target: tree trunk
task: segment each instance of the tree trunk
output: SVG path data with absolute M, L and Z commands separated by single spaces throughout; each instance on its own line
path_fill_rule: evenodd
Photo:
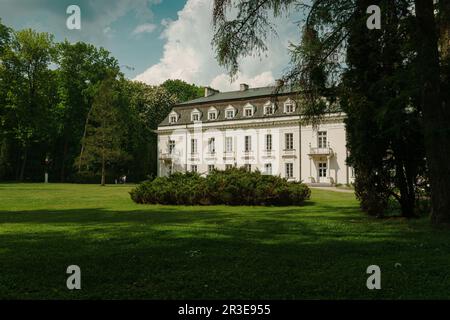
M 25 147 L 21 166 L 19 177 L 19 181 L 22 182 L 23 182 L 24 178 L 24 176 L 26 165 L 28 153 L 28 147 Z
M 449 58 L 450 54 L 450 1 L 446 0 L 439 0 L 439 14 L 440 40 L 439 42 L 441 54 L 441 59 L 445 59 Z
M 65 168 L 67 155 L 68 149 L 68 139 L 66 134 L 65 136 L 62 159 L 61 164 L 60 178 L 60 182 L 65 182 Z
M 92 105 L 90 109 L 88 112 L 85 123 L 84 131 L 83 136 L 81 142 L 82 143 L 79 160 L 78 169 L 78 173 L 81 173 L 82 159 L 85 147 L 85 140 L 86 138 L 88 125 L 91 113 L 92 113 L 93 107 Z
M 404 161 L 397 158 L 396 163 L 396 174 L 397 184 L 399 188 L 400 194 L 400 198 L 399 200 L 401 208 L 401 216 L 407 218 L 411 218 L 415 216 L 415 201 L 414 188 L 411 189 L 408 180 L 408 176 Z
M 102 165 L 101 182 L 101 186 L 105 186 L 106 182 L 105 181 L 105 155 L 103 150 L 102 155 Z
M 450 133 L 448 126 L 450 122 L 449 111 L 445 109 L 440 90 L 440 72 L 437 29 L 434 13 L 433 0 L 415 0 L 415 7 L 418 29 L 418 63 L 419 67 L 421 94 L 421 104 L 423 113 L 424 137 L 431 188 L 432 212 L 432 222 L 435 224 L 450 223 L 450 167 L 448 163 L 450 156 Z

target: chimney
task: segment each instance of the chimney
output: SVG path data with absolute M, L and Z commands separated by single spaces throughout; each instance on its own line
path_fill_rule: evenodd
M 213 95 L 219 91 L 213 89 L 209 87 L 205 87 L 205 97 L 208 97 Z
M 244 83 L 243 83 L 241 84 L 240 85 L 240 91 L 247 91 L 249 89 L 249 85 Z

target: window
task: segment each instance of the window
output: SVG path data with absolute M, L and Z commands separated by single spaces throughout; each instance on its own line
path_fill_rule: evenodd
M 288 150 L 293 150 L 294 148 L 293 133 L 288 133 L 286 134 L 285 135 L 285 149 Z
M 225 142 L 225 152 L 229 153 L 233 152 L 233 138 L 231 137 L 226 137 Z
M 246 117 L 252 117 L 254 114 L 255 109 L 253 105 L 249 103 L 247 103 L 244 107 L 243 111 L 243 115 Z
M 268 175 L 272 175 L 272 164 L 270 163 L 268 163 L 264 165 L 265 170 L 264 171 L 265 174 Z
M 319 165 L 319 177 L 324 178 L 327 176 L 327 163 L 325 162 L 320 162 Z
M 200 119 L 200 114 L 198 113 L 193 113 L 192 116 L 192 121 L 199 121 Z
M 225 118 L 230 119 L 234 118 L 235 116 L 236 109 L 231 105 L 229 105 L 225 110 Z
M 217 113 L 213 111 L 211 112 L 209 112 L 208 115 L 208 120 L 216 120 L 217 116 Z
M 208 165 L 208 172 L 210 172 L 210 173 L 215 170 L 215 165 Z
M 285 174 L 287 179 L 292 178 L 293 178 L 293 163 L 286 163 L 285 166 Z
M 192 172 L 196 173 L 198 170 L 198 169 L 197 165 L 191 165 L 191 172 Z
M 171 115 L 169 118 L 169 123 L 170 123 L 172 124 L 177 122 L 177 118 L 179 118 L 175 115 Z
M 287 113 L 293 113 L 295 110 L 295 102 L 289 99 L 284 103 L 284 112 Z
M 252 168 L 251 164 L 245 164 L 244 167 L 246 171 L 251 172 Z
M 229 170 L 233 168 L 233 165 L 231 164 L 226 164 L 225 167 L 226 170 Z
M 215 153 L 215 138 L 210 138 L 208 141 L 208 149 L 209 153 Z
M 173 140 L 169 140 L 169 145 L 168 143 L 169 150 L 169 154 L 173 154 L 175 149 L 175 141 Z
M 270 115 L 274 114 L 274 105 L 271 103 L 269 102 L 264 105 L 264 114 L 266 115 Z
M 265 137 L 265 150 L 268 151 L 272 151 L 272 136 L 271 134 L 267 134 Z
M 191 153 L 193 154 L 197 153 L 197 139 L 191 139 Z
M 327 146 L 327 132 L 325 131 L 319 131 L 318 134 L 318 148 L 326 148 Z
M 245 152 L 250 152 L 251 150 L 251 136 L 245 136 Z

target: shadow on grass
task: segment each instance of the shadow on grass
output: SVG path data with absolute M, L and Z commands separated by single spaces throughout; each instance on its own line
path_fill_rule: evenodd
M 0 298 L 99 299 L 223 299 L 240 298 L 244 299 L 357 298 L 446 298 L 450 289 L 447 272 L 450 265 L 450 235 L 445 232 L 429 233 L 427 227 L 411 228 L 408 223 L 394 224 L 381 223 L 365 218 L 355 207 L 322 205 L 304 210 L 300 208 L 234 207 L 177 207 L 147 206 L 131 211 L 113 211 L 100 208 L 65 210 L 41 210 L 21 212 L 0 211 L 0 252 Z M 374 292 L 366 289 L 366 267 L 372 264 L 380 265 L 383 273 L 383 290 Z M 72 292 L 65 287 L 67 265 L 78 264 L 82 271 L 82 291 Z M 401 263 L 401 268 L 394 268 L 395 263 Z

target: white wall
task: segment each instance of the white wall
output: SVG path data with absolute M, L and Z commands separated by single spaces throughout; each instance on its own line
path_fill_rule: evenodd
M 327 139 L 334 152 L 334 156 L 330 158 L 327 175 L 331 177 L 334 183 L 345 183 L 352 182 L 349 176 L 350 171 L 345 162 L 346 158 L 346 146 L 345 127 L 341 118 L 338 122 L 321 124 L 317 129 L 310 126 L 301 126 L 298 117 L 294 120 L 292 116 L 269 121 L 243 121 L 215 123 L 207 126 L 200 124 L 179 126 L 171 128 L 163 127 L 159 128 L 158 141 L 158 149 L 160 155 L 168 153 L 168 139 L 175 140 L 175 150 L 172 160 L 174 171 L 190 170 L 192 164 L 197 165 L 199 173 L 206 174 L 208 170 L 208 165 L 214 165 L 218 169 L 225 169 L 226 164 L 236 164 L 239 168 L 245 164 L 252 164 L 252 170 L 258 169 L 263 173 L 265 163 L 272 163 L 272 174 L 285 177 L 285 163 L 293 163 L 294 179 L 310 182 L 309 176 L 317 177 L 317 171 L 316 164 L 319 158 L 315 157 L 311 160 L 309 154 L 309 143 L 313 147 L 317 147 L 317 131 L 327 131 Z M 294 151 L 285 152 L 285 133 L 293 133 L 294 139 Z M 233 153 L 225 159 L 225 137 L 233 137 Z M 160 161 L 158 165 L 158 175 L 164 176 L 169 173 L 169 162 Z M 272 135 L 272 152 L 269 154 L 265 152 L 265 137 L 268 133 Z M 248 154 L 244 153 L 245 136 L 251 136 L 252 151 Z M 209 138 L 215 138 L 215 145 L 216 153 L 212 155 L 208 154 L 208 142 Z M 196 158 L 191 156 L 191 139 L 197 139 L 198 154 Z

